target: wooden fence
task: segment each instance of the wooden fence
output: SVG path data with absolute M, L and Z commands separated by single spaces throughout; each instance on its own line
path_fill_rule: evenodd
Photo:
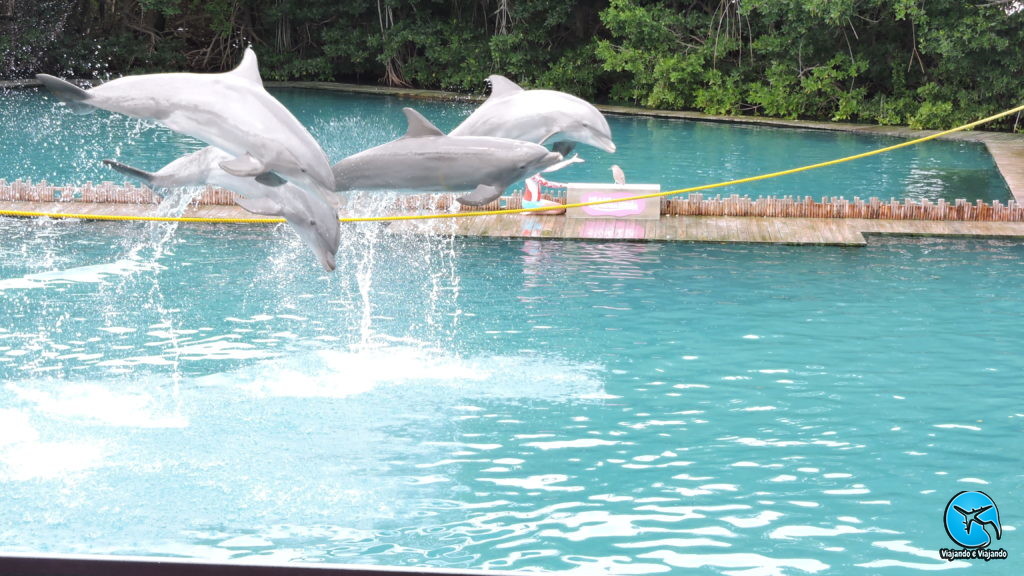
M 705 198 L 700 194 L 692 194 L 687 197 L 669 199 L 662 202 L 662 214 L 674 215 L 735 216 L 797 218 L 848 218 L 898 220 L 996 221 L 1001 222 L 1024 222 L 1024 206 L 1011 199 L 1005 204 L 999 201 L 989 203 L 979 200 L 973 203 L 960 199 L 952 203 L 942 200 L 933 202 L 928 200 L 898 200 L 894 199 L 884 202 L 877 198 L 861 199 L 856 197 L 852 200 L 836 197 L 827 197 L 816 200 L 810 197 L 799 198 L 787 197 L 778 198 L 772 197 L 752 199 L 739 196 Z
M 809 197 L 761 197 L 754 199 L 745 196 L 709 197 L 694 193 L 684 197 L 667 198 L 661 201 L 663 215 L 686 216 L 726 216 L 792 218 L 855 218 L 868 219 L 1024 222 L 1024 206 L 1011 199 L 1008 203 L 958 200 L 952 203 L 943 200 L 933 201 L 862 199 L 858 198 L 824 197 L 818 200 Z M 147 187 L 128 184 L 119 185 L 108 182 L 72 187 L 51 185 L 45 182 L 33 183 L 19 180 L 12 183 L 0 179 L 0 201 L 41 202 L 82 202 L 156 204 L 163 198 Z M 453 195 L 424 195 L 400 196 L 386 209 L 398 211 L 437 210 L 448 211 Z M 223 189 L 208 187 L 192 202 L 199 205 L 235 205 L 233 193 Z M 521 196 L 515 195 L 505 201 L 505 208 L 521 208 Z M 495 201 L 486 206 L 472 209 L 494 211 L 502 208 L 501 202 Z M 551 198 L 563 203 L 565 199 Z
M 89 182 L 81 186 L 56 186 L 43 181 L 35 183 L 20 180 L 10 183 L 0 178 L 0 201 L 43 202 L 77 202 L 143 204 L 158 204 L 163 197 L 147 187 L 128 183 L 118 184 L 107 182 L 96 184 Z M 207 186 L 204 191 L 192 202 L 203 205 L 235 205 L 234 194 L 227 190 Z

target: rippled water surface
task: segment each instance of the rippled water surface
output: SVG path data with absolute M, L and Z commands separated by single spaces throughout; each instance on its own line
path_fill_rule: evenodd
M 899 143 L 900 139 L 833 132 L 615 116 L 608 118 L 619 151 L 612 155 L 582 145 L 577 151 L 587 161 L 548 176 L 561 182 L 611 181 L 610 165 L 622 166 L 630 183 L 658 183 L 665 190 L 715 183 L 827 161 Z M 153 172 L 183 154 L 199 149 L 203 144 L 151 124 L 104 112 L 77 117 L 35 89 L 0 92 L 0 126 L 5 126 L 9 137 L 0 140 L 0 178 L 42 180 L 62 184 L 123 180 L 100 162 L 111 157 Z M 714 190 L 712 194 L 762 196 L 827 196 L 929 199 L 1010 200 L 1010 192 L 983 145 L 970 142 L 936 141 L 846 164 L 783 178 Z M 405 132 L 404 106 L 416 107 L 446 132 L 471 113 L 477 104 L 434 102 L 309 90 L 281 89 L 272 91 L 308 127 L 333 161 L 397 138 Z
M 203 558 L 622 573 L 767 574 L 897 574 L 968 566 L 938 559 L 938 548 L 951 546 L 940 520 L 947 501 L 960 490 L 985 490 L 1000 506 L 1009 560 L 986 565 L 987 573 L 1020 573 L 1022 548 L 1015 528 L 1024 496 L 1019 450 L 1024 414 L 1020 399 L 1024 245 L 991 241 L 885 241 L 860 249 L 807 247 L 473 240 L 397 235 L 378 225 L 346 226 L 337 273 L 322 274 L 287 228 L 134 225 L 0 220 L 0 549 L 11 551 L 176 555 Z

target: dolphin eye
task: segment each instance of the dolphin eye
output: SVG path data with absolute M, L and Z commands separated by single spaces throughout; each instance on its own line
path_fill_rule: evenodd
M 526 169 L 526 165 L 525 164 L 521 164 L 520 166 L 519 164 L 519 170 L 524 170 Z

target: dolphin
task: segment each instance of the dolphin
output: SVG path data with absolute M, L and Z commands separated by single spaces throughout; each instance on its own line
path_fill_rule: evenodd
M 240 64 L 232 71 L 221 73 L 171 73 L 125 76 L 86 90 L 53 76 L 39 74 L 35 77 L 75 113 L 84 114 L 100 109 L 157 122 L 174 131 L 196 138 L 232 154 L 220 164 L 224 171 L 238 177 L 258 177 L 264 184 L 279 185 L 287 180 L 312 193 L 327 199 L 335 186 L 329 160 L 319 144 L 300 122 L 277 100 L 264 89 L 259 72 L 256 54 L 248 47 Z
M 491 94 L 483 104 L 450 133 L 451 136 L 492 136 L 523 140 L 539 144 L 552 143 L 553 148 L 564 155 L 571 152 L 576 143 L 583 143 L 613 153 L 616 149 L 607 120 L 593 105 L 575 96 L 562 92 L 550 90 L 526 90 L 502 75 L 490 75 L 487 80 L 491 87 Z
M 340 243 L 340 228 L 337 211 L 333 206 L 290 183 L 274 186 L 263 184 L 252 178 L 236 176 L 222 169 L 222 164 L 232 158 L 231 154 L 211 146 L 174 160 L 153 174 L 108 158 L 102 162 L 123 174 L 141 180 L 153 188 L 172 188 L 210 184 L 228 189 L 239 195 L 235 201 L 246 210 L 258 214 L 283 217 L 299 236 L 313 251 L 323 268 L 330 271 L 336 268 L 335 254 Z
M 366 190 L 471 192 L 456 199 L 462 204 L 472 206 L 484 205 L 499 197 L 511 184 L 562 161 L 562 155 L 530 142 L 492 137 L 448 137 L 413 108 L 402 108 L 409 125 L 404 137 L 345 158 L 333 167 L 337 191 Z

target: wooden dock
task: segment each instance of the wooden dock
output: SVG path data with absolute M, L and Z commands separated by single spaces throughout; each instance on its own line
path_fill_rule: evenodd
M 504 214 L 426 221 L 398 221 L 384 224 L 394 233 L 443 234 L 472 237 L 527 238 L 704 242 L 717 243 L 764 243 L 801 245 L 865 246 L 870 236 L 910 236 L 1024 239 L 1024 222 L 967 221 L 959 220 L 893 220 L 873 218 L 811 218 L 732 216 L 680 216 L 666 215 L 655 221 L 570 219 L 566 217 L 522 214 Z M 155 204 L 61 201 L 49 202 L 0 200 L 0 211 L 127 216 L 153 216 L 157 213 Z M 250 213 L 236 205 L 205 204 L 189 206 L 182 216 L 204 218 L 235 218 L 270 220 Z
M 568 219 L 562 216 L 518 215 L 496 215 L 454 220 L 446 223 L 409 221 L 391 223 L 390 228 L 394 232 L 421 233 L 442 231 L 460 236 L 511 238 L 552 238 L 573 239 L 704 242 L 709 243 L 761 243 L 801 245 L 866 246 L 870 236 L 1024 239 L 1024 222 L 989 222 L 811 218 L 785 218 L 718 216 L 664 216 L 658 221 L 598 220 Z

